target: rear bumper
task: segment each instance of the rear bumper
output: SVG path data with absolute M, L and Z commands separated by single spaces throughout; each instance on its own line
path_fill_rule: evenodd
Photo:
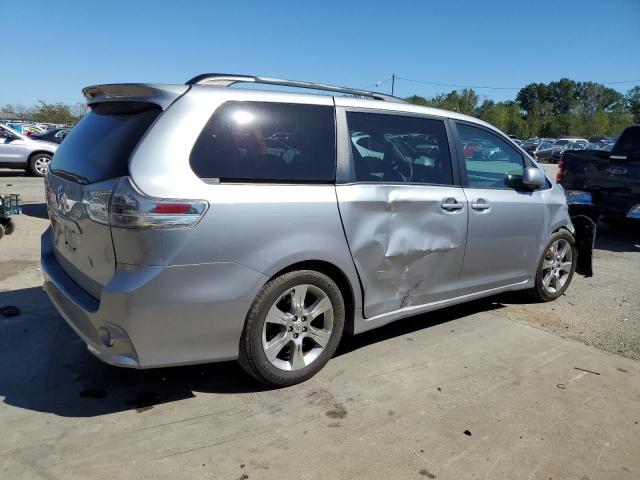
M 578 212 L 582 214 L 603 215 L 614 218 L 640 219 L 640 198 L 632 197 L 623 201 L 624 205 L 619 202 L 602 203 L 602 197 L 595 200 L 590 192 L 568 189 L 566 191 L 568 207 L 574 212 Z
M 41 264 L 45 279 L 44 288 L 55 307 L 74 330 L 86 343 L 91 352 L 106 363 L 123 367 L 148 368 L 237 359 L 239 342 L 246 314 L 258 291 L 268 279 L 265 275 L 238 264 L 225 262 L 177 266 L 138 266 L 118 264 L 115 274 L 103 289 L 99 300 L 92 297 L 69 277 L 55 258 L 49 230 L 42 235 Z

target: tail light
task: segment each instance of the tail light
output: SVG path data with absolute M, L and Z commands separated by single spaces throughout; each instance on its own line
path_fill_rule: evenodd
M 128 177 L 122 177 L 115 182 L 111 181 L 97 183 L 86 187 L 83 193 L 83 201 L 84 209 L 88 217 L 96 222 L 116 227 L 131 228 L 182 228 L 194 226 L 202 217 L 209 204 L 203 200 L 151 198 L 138 191 Z
M 561 160 L 559 160 L 558 164 L 558 168 L 556 176 L 556 182 L 560 184 L 561 184 L 564 172 L 564 162 Z

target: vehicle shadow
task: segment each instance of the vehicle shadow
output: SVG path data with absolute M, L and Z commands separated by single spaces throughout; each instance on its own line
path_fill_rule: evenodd
M 268 390 L 268 388 L 247 375 L 236 362 L 141 370 L 124 369 L 107 365 L 92 356 L 84 344 L 57 313 L 42 290 L 36 287 L 0 293 L 0 306 L 15 305 L 22 311 L 15 317 L 0 317 L 0 396 L 6 404 L 21 408 L 68 417 L 89 417 L 133 409 L 144 411 L 156 405 L 194 397 L 194 391 L 222 394 L 235 394 Z M 478 312 L 502 307 L 489 299 L 409 318 L 354 337 L 345 335 L 336 355 L 343 355 L 379 342 L 444 323 Z
M 44 219 L 48 219 L 48 216 L 46 203 L 42 202 L 43 203 L 29 203 L 21 204 L 22 214 L 33 217 Z
M 0 177 L 25 177 L 29 176 L 25 170 L 21 169 L 0 169 Z
M 595 244 L 596 249 L 622 253 L 623 252 L 640 252 L 640 222 L 622 222 L 610 224 L 600 221 L 597 228 Z

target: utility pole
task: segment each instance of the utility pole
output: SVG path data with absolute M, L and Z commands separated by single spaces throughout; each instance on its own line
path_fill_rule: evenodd
M 391 95 L 393 96 L 395 92 L 395 74 L 392 74 L 391 80 L 392 79 L 391 91 Z

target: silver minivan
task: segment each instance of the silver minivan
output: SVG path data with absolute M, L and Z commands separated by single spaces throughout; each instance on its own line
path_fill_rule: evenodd
M 332 356 L 343 333 L 357 334 L 405 317 L 506 291 L 527 290 L 539 301 L 555 300 L 567 289 L 577 266 L 580 274 L 590 269 L 592 240 L 582 241 L 568 215 L 564 190 L 548 179 L 533 159 L 490 124 L 456 113 L 416 106 L 382 94 L 325 85 L 247 76 L 206 74 L 181 85 L 117 84 L 84 88 L 90 111 L 58 148 L 45 180 L 50 227 L 42 236 L 42 264 L 47 294 L 65 319 L 99 359 L 114 365 L 144 368 L 238 359 L 247 371 L 262 382 L 282 387 L 303 381 L 317 373 Z M 240 82 L 315 89 L 325 94 L 293 93 L 231 87 Z

